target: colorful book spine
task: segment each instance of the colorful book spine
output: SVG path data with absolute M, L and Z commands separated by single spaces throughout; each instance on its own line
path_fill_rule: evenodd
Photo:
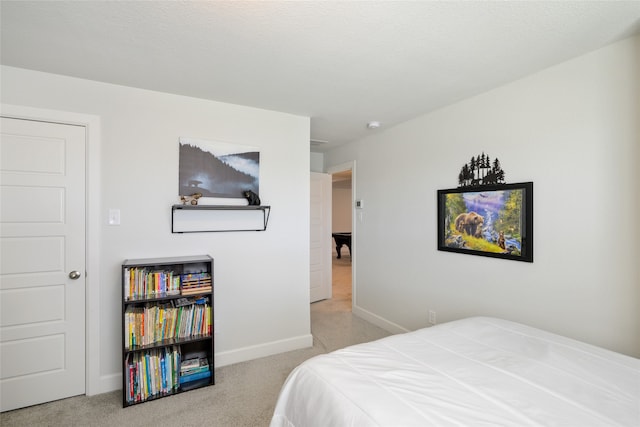
M 186 306 L 175 307 L 168 305 L 163 306 L 143 307 L 131 306 L 127 308 L 124 315 L 125 345 L 125 349 L 134 349 L 143 346 L 158 344 L 167 340 L 192 338 L 200 336 L 211 336 L 211 307 L 208 301 L 204 303 L 192 303 Z
M 125 396 L 128 403 L 134 403 L 144 401 L 153 397 L 170 394 L 176 392 L 180 384 L 179 375 L 179 370 L 180 350 L 178 346 L 174 346 L 150 350 L 144 354 L 138 353 L 134 355 L 129 354 L 125 360 L 125 370 L 128 380 L 126 384 Z
M 211 377 L 211 371 L 209 370 L 205 370 L 207 371 L 192 374 L 188 375 L 181 375 L 180 380 L 180 384 L 184 384 L 190 382 L 199 380 Z
M 155 298 L 171 295 L 176 295 L 180 294 L 180 275 L 169 271 L 158 270 L 150 271 L 145 268 L 137 267 L 135 268 L 125 268 L 123 273 L 124 297 L 127 301 L 131 300 Z

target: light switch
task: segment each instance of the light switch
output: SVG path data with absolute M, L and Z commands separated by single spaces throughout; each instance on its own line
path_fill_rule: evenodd
M 120 225 L 120 210 L 118 209 L 109 209 L 108 218 L 108 224 L 111 225 Z

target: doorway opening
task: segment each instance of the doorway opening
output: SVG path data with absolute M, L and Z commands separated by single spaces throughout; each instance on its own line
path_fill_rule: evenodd
M 352 311 L 353 301 L 353 239 L 354 235 L 353 218 L 353 179 L 352 166 L 348 164 L 348 167 L 330 172 L 332 176 L 332 238 L 333 245 L 332 252 L 332 295 L 333 304 L 341 311 Z

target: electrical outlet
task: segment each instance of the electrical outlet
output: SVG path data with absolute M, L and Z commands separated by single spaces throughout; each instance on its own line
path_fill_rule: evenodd
M 435 325 L 436 323 L 436 312 L 433 310 L 429 310 L 428 315 L 428 321 L 430 325 Z
M 218 334 L 219 332 L 219 321 L 218 319 L 214 319 L 214 334 Z

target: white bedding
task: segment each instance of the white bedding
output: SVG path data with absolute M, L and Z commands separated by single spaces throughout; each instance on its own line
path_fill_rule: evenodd
M 292 371 L 282 388 L 270 427 L 415 426 L 577 426 L 640 426 L 640 360 L 516 323 L 493 318 L 477 317 L 447 323 L 354 346 L 309 359 Z

